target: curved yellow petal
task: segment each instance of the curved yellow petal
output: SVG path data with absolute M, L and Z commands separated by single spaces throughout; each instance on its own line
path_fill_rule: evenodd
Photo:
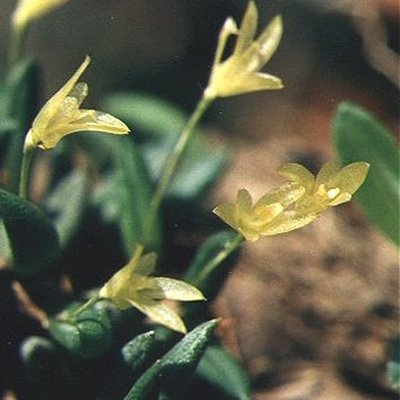
M 256 42 L 258 45 L 258 52 L 260 56 L 260 62 L 264 65 L 267 63 L 275 52 L 281 40 L 283 32 L 283 28 L 282 17 L 279 15 L 272 20 L 257 39 Z
M 163 294 L 163 299 L 168 299 L 182 301 L 190 301 L 205 300 L 204 296 L 199 289 L 183 281 L 175 279 L 163 277 L 155 277 L 151 279 L 156 283 L 156 284 L 160 290 Z
M 315 220 L 318 216 L 318 214 L 310 213 L 303 213 L 291 210 L 289 211 L 284 211 L 271 221 L 261 233 L 262 236 L 268 236 L 280 234 L 295 230 L 303 227 L 309 224 Z
M 307 169 L 303 166 L 299 164 L 295 163 L 288 163 L 283 165 L 279 168 L 277 172 L 282 176 L 290 181 L 298 184 L 304 186 L 307 192 L 312 191 L 314 187 L 315 180 L 313 174 Z
M 340 167 L 338 163 L 334 161 L 326 163 L 321 167 L 321 168 L 316 177 L 315 182 L 315 187 L 317 188 L 322 184 L 326 186 L 327 187 L 332 187 L 337 186 L 336 180 L 335 178 L 338 173 L 339 173 L 340 169 Z
M 128 299 L 129 303 L 140 311 L 146 315 L 155 322 L 165 326 L 175 331 L 185 334 L 187 331 L 186 327 L 184 323 L 177 313 L 170 308 L 166 305 L 160 302 L 138 302 Z
M 247 189 L 240 189 L 237 194 L 236 201 L 236 208 L 237 212 L 243 213 L 241 212 L 247 213 L 251 210 L 252 206 L 252 199 L 250 194 Z
M 297 184 L 289 183 L 272 190 L 268 192 L 259 199 L 255 204 L 254 209 L 257 209 L 259 206 L 268 204 L 277 203 L 281 204 L 285 208 L 291 204 L 299 199 L 305 192 L 305 187 Z
M 234 51 L 232 56 L 235 57 L 246 51 L 251 44 L 254 38 L 256 31 L 257 27 L 258 13 L 255 3 L 251 0 L 249 2 L 243 18 L 241 23 Z
M 341 191 L 345 192 L 351 195 L 355 193 L 358 190 L 365 180 L 367 176 L 369 168 L 369 164 L 365 162 L 356 162 L 346 166 L 339 171 L 338 176 L 339 183 L 338 185 Z
M 45 131 L 50 121 L 53 117 L 62 107 L 64 100 L 73 89 L 76 84 L 90 63 L 90 57 L 86 56 L 83 62 L 76 71 L 71 78 L 67 81 L 63 87 L 56 92 L 45 104 L 42 108 L 33 122 L 32 129 L 37 132 L 41 132 Z
M 228 203 L 222 203 L 213 209 L 212 212 L 233 228 L 236 229 L 236 222 L 237 222 L 235 210 L 235 205 Z

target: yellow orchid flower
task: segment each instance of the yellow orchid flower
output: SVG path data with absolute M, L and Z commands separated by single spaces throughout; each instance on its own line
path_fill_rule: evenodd
M 15 29 L 19 31 L 23 31 L 31 22 L 38 19 L 44 15 L 52 10 L 61 6 L 69 0 L 19 0 L 16 8 L 12 16 L 12 23 Z
M 239 190 L 235 203 L 223 203 L 215 208 L 213 212 L 234 229 L 245 237 L 248 241 L 256 241 L 262 236 L 269 236 L 287 232 L 303 227 L 313 221 L 317 216 L 313 214 L 305 214 L 286 209 L 304 195 L 305 189 L 301 185 L 286 184 L 265 194 L 253 205 L 251 196 L 246 189 Z
M 248 92 L 263 90 L 273 90 L 280 89 L 284 86 L 279 78 L 269 74 L 259 72 L 272 56 L 279 44 L 282 34 L 282 20 L 280 16 L 275 17 L 272 21 L 263 31 L 255 41 L 254 38 L 257 27 L 258 13 L 257 8 L 254 2 L 250 1 L 244 16 L 239 31 L 235 22 L 231 17 L 227 19 L 220 32 L 216 54 L 208 85 L 205 91 L 205 97 L 212 99 L 218 97 L 224 97 L 236 95 Z M 226 60 L 222 61 L 227 42 L 229 37 L 237 33 L 237 40 L 232 54 Z
M 116 134 L 127 134 L 130 130 L 122 121 L 108 114 L 94 110 L 80 109 L 79 107 L 88 94 L 88 84 L 78 81 L 81 76 L 90 63 L 90 59 L 87 55 L 84 61 L 74 74 L 60 90 L 47 101 L 36 117 L 25 139 L 25 149 L 30 149 L 38 147 L 44 150 L 48 150 L 55 147 L 61 139 L 70 134 L 82 131 L 92 131 Z
M 360 187 L 366 178 L 369 168 L 369 164 L 365 162 L 355 162 L 342 168 L 335 162 L 331 162 L 323 165 L 316 177 L 302 165 L 294 163 L 289 163 L 282 166 L 278 171 L 280 175 L 297 184 L 304 186 L 305 190 L 304 196 L 297 202 L 296 209 L 301 210 L 306 213 L 319 213 L 328 208 L 334 206 L 350 201 L 353 195 Z
M 129 263 L 113 275 L 110 279 L 100 290 L 99 295 L 102 298 L 109 298 L 119 309 L 126 309 L 133 306 L 153 320 L 173 330 L 183 333 L 187 331 L 184 323 L 177 313 L 161 301 L 166 299 L 184 301 L 188 301 L 205 300 L 204 296 L 198 289 L 191 285 L 182 281 L 170 278 L 148 276 L 153 272 L 156 261 L 156 257 L 155 253 L 151 253 L 141 256 L 141 250 L 136 252 Z

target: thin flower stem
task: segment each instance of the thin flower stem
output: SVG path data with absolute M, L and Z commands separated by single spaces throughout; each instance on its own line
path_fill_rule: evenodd
M 239 247 L 243 240 L 243 236 L 239 234 L 234 238 L 225 244 L 224 248 L 213 258 L 209 261 L 199 273 L 198 275 L 194 277 L 191 281 L 192 284 L 197 286 L 219 265 L 235 250 Z
M 143 226 L 143 242 L 147 244 L 162 200 L 169 185 L 173 177 L 179 163 L 184 153 L 188 143 L 193 134 L 194 130 L 200 119 L 211 104 L 214 99 L 212 98 L 207 98 L 203 96 L 187 123 L 180 136 L 173 150 L 166 161 L 163 171 L 156 188 L 151 201 L 149 207 Z
M 29 179 L 29 175 L 30 167 L 34 151 L 34 147 L 28 146 L 24 146 L 23 154 L 20 173 L 19 191 L 19 195 L 22 199 L 26 199 L 27 197 L 27 190 Z
M 25 40 L 26 34 L 26 29 L 13 29 L 12 33 L 11 34 L 11 42 L 9 50 L 8 61 L 8 63 L 9 67 L 10 67 L 16 63 L 20 59 L 22 51 L 22 48 Z
M 100 298 L 98 295 L 94 295 L 94 296 L 90 298 L 81 306 L 72 313 L 73 317 L 75 317 L 82 313 L 82 312 L 86 310 L 96 303 Z

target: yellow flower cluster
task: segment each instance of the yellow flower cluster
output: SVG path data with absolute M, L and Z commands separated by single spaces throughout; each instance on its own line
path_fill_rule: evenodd
M 257 27 L 258 13 L 255 3 L 250 1 L 242 21 L 240 29 L 238 29 L 236 23 L 231 17 L 227 19 L 223 26 L 219 36 L 217 49 L 208 85 L 205 91 L 205 97 L 212 99 L 218 97 L 226 97 L 254 91 L 265 90 L 273 90 L 280 89 L 284 86 L 279 78 L 269 74 L 259 72 L 270 59 L 278 46 L 282 35 L 282 21 L 280 16 L 275 17 L 272 21 L 262 32 L 257 39 L 254 40 Z M 232 54 L 226 60 L 222 61 L 228 40 L 231 35 L 237 35 L 236 43 Z
M 269 236 L 291 231 L 302 227 L 310 223 L 318 217 L 325 209 L 350 201 L 353 195 L 365 180 L 369 166 L 366 162 L 356 162 L 341 168 L 335 163 L 328 163 L 323 166 L 316 177 L 302 165 L 292 163 L 283 165 L 278 172 L 292 182 L 264 194 L 253 206 L 249 192 L 245 189 L 239 190 L 235 203 L 224 203 L 216 207 L 213 211 L 219 217 L 248 240 L 255 241 L 262 236 Z
M 186 328 L 182 320 L 175 311 L 162 301 L 165 300 L 193 301 L 205 299 L 202 293 L 196 288 L 189 284 L 179 280 L 163 277 L 153 277 L 148 275 L 153 274 L 156 261 L 156 257 L 155 253 L 150 253 L 142 256 L 140 246 L 128 264 L 114 274 L 111 278 L 100 290 L 99 295 L 102 298 L 109 298 L 119 309 L 126 309 L 130 307 L 135 307 L 153 320 L 171 329 L 182 333 L 186 333 Z
M 130 130 L 122 121 L 108 114 L 94 110 L 82 109 L 79 108 L 81 104 L 88 94 L 88 84 L 81 82 L 77 83 L 81 76 L 90 63 L 90 59 L 87 55 L 84 61 L 74 74 L 60 90 L 50 98 L 42 108 L 36 117 L 25 139 L 25 148 L 31 148 L 38 147 L 44 150 L 48 150 L 54 148 L 62 138 L 72 133 L 83 131 L 92 131 L 116 134 L 127 134 Z

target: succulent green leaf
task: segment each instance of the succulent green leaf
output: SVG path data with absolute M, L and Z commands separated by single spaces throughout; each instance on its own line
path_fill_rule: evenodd
M 333 133 L 333 139 L 335 147 L 343 164 L 347 164 L 356 161 L 367 161 L 371 166 L 366 180 L 355 196 L 360 203 L 366 215 L 375 226 L 399 247 L 400 245 L 400 228 L 399 224 L 400 200 L 399 184 L 400 180 L 400 163 L 399 150 L 392 135 L 387 130 L 382 123 L 361 107 L 348 103 L 341 103 L 334 118 Z
M 104 217 L 109 220 L 116 222 L 119 228 L 123 244 L 127 257 L 131 256 L 136 243 L 140 243 L 143 239 L 142 235 L 144 220 L 152 194 L 152 190 L 147 172 L 139 153 L 129 137 L 117 139 L 109 142 L 109 148 L 112 153 L 114 171 L 111 176 L 100 185 L 94 196 L 94 201 L 95 205 L 99 206 Z M 160 226 L 155 226 L 149 238 L 149 246 L 154 249 L 160 249 Z
M 91 358 L 99 356 L 108 350 L 111 344 L 112 338 L 112 332 L 111 325 L 105 313 L 99 310 L 94 309 L 84 311 L 75 317 L 73 313 L 68 317 L 67 311 L 62 315 L 60 319 L 51 319 L 49 323 L 49 332 L 57 342 L 73 354 L 86 358 Z
M 59 250 L 59 245 L 57 233 L 52 223 L 42 211 L 32 203 L 21 199 L 17 196 L 4 190 L 0 190 L 0 215 L 7 233 L 9 245 L 11 249 L 13 258 L 11 266 L 12 270 L 19 276 L 29 276 L 45 269 L 54 261 L 58 254 Z M 0 248 L 0 256 L 7 250 L 4 248 Z
M 125 397 L 124 400 L 140 400 L 145 399 L 153 387 L 168 394 L 172 393 L 176 395 L 181 394 L 185 387 L 185 385 L 194 373 L 199 362 L 206 349 L 209 342 L 213 337 L 213 332 L 217 324 L 217 320 L 211 320 L 198 326 L 191 331 L 180 341 L 160 360 L 156 361 L 139 379 Z
M 58 347 L 52 342 L 46 338 L 35 336 L 29 336 L 21 343 L 19 354 L 26 374 L 31 384 L 32 392 L 32 397 L 45 399 L 56 398 L 62 398 L 73 391 L 73 384 L 70 370 L 62 357 Z
M 54 224 L 59 236 L 61 247 L 65 248 L 78 229 L 88 200 L 89 181 L 86 172 L 82 170 L 75 169 L 59 182 L 55 188 L 46 199 L 46 207 L 49 213 L 53 215 Z
M 250 384 L 249 379 L 237 360 L 227 351 L 222 347 L 218 345 L 213 345 L 208 347 L 196 371 L 196 376 L 214 386 L 227 398 L 234 400 L 246 400 L 250 399 Z
M 133 370 L 137 370 L 147 361 L 149 357 L 153 352 L 154 346 L 157 345 L 157 339 L 154 331 L 153 330 L 143 333 L 137 336 L 127 343 L 122 349 L 122 354 L 125 361 Z
M 387 364 L 387 372 L 389 381 L 394 389 L 400 390 L 400 330 L 397 334 L 393 344 L 393 348 L 391 356 L 389 361 Z
M 168 155 L 173 148 L 188 117 L 184 111 L 167 102 L 152 96 L 123 93 L 109 96 L 103 104 L 104 109 L 122 119 L 132 126 L 138 138 L 138 146 L 148 169 L 151 177 L 155 182 L 159 178 Z M 217 179 L 227 164 L 229 157 L 226 151 L 211 149 L 204 136 L 197 134 L 192 137 L 186 149 L 185 153 L 168 190 L 167 197 L 187 202 L 192 202 L 200 199 Z
M 40 78 L 41 72 L 38 63 L 32 59 L 26 59 L 13 66 L 8 75 L 5 84 L 3 102 L 0 112 L 1 119 L 7 121 L 10 128 L 14 125 L 13 129 L 8 129 L 9 139 L 5 160 L 5 167 L 9 172 L 9 186 L 12 191 L 17 191 L 19 179 L 19 167 L 21 163 L 22 154 L 21 149 L 24 141 L 24 137 L 37 110 L 39 97 Z
M 102 104 L 102 108 L 119 118 L 123 120 L 137 132 L 146 136 L 156 138 L 163 140 L 167 137 L 172 135 L 175 138 L 184 125 L 187 117 L 185 113 L 175 106 L 158 98 L 144 94 L 122 93 L 115 93 L 107 97 Z

